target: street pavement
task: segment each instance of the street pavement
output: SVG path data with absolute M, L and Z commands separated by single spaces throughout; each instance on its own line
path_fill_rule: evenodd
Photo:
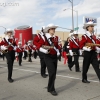
M 42 78 L 40 74 L 40 67 L 39 58 L 35 59 L 31 59 L 34 61 L 31 63 L 27 62 L 27 60 L 23 60 L 22 65 L 23 66 L 18 66 L 18 62 L 16 61 L 15 60 L 13 74 L 13 79 L 15 80 L 13 83 L 9 83 L 7 80 L 7 70 L 6 59 L 4 62 L 1 58 L 0 61 L 0 100 L 100 100 L 100 84 L 95 72 L 92 66 L 90 66 L 90 68 L 88 72 L 88 80 L 92 81 L 91 82 L 90 84 L 86 84 L 81 82 L 82 73 L 80 72 L 75 72 L 75 67 L 72 68 L 73 72 L 68 69 L 67 63 L 65 66 L 63 63 L 63 57 L 61 62 L 58 62 L 58 66 L 57 75 L 55 83 L 56 91 L 58 92 L 58 96 L 52 96 L 47 90 L 48 77 L 46 78 Z M 81 57 L 79 61 L 81 72 L 82 70 L 82 58 Z

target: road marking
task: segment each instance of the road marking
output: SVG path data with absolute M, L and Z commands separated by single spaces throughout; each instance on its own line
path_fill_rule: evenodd
M 100 95 L 97 96 L 86 100 L 90 100 L 95 99 L 99 97 L 100 97 Z
M 65 78 L 74 79 L 81 80 L 83 79 L 79 78 L 69 76 L 59 75 L 57 74 L 56 76 Z M 15 69 L 23 71 L 35 73 L 39 74 L 41 72 L 36 71 L 28 70 L 17 68 L 12 68 Z M 91 80 L 89 80 L 89 81 L 97 83 L 99 83 L 99 81 Z M 7 68 L 5 67 L 4 67 L 0 66 L 2 68 Z

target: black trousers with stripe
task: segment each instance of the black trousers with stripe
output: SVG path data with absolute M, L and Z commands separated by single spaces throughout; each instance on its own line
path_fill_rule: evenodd
M 84 54 L 83 59 L 84 57 L 83 62 L 83 69 L 82 76 L 82 80 L 85 80 L 83 79 L 87 80 L 87 73 L 90 65 L 91 63 L 100 81 L 100 73 L 99 64 L 97 58 L 97 53 L 93 50 L 89 52 L 88 51 L 84 51 Z
M 19 58 L 18 62 L 19 60 L 19 65 L 21 65 L 22 61 L 22 52 L 18 53 L 18 60 Z
M 46 55 L 44 57 L 46 65 L 48 70 L 49 75 L 48 86 L 47 90 L 48 88 L 48 92 L 56 90 L 55 89 L 55 81 L 56 77 L 57 65 L 57 55 L 44 54 Z
M 27 51 L 24 51 L 24 57 L 23 57 L 26 61 L 27 55 Z
M 41 76 L 45 74 L 46 72 L 46 64 L 44 58 L 45 54 L 39 51 L 38 52 L 39 58 L 40 58 L 41 70 Z
M 15 52 L 16 51 L 12 50 L 10 51 L 9 51 L 6 53 L 5 54 L 7 61 L 8 73 L 8 79 L 11 79 L 12 77 L 13 65 L 15 58 Z
M 28 53 L 28 62 L 32 62 L 32 58 L 31 60 L 32 54 L 32 50 L 29 50 Z
M 80 70 L 79 65 L 79 49 L 74 49 L 73 47 L 72 52 L 76 54 L 77 55 L 72 56 L 74 57 L 74 61 L 73 61 L 69 64 L 71 68 L 75 65 L 75 70 L 78 71 Z

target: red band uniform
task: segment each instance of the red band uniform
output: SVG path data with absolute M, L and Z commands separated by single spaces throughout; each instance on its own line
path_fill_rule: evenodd
M 75 70 L 76 72 L 80 72 L 79 63 L 79 57 L 80 53 L 79 44 L 79 40 L 78 36 L 77 37 L 73 36 L 72 36 L 69 41 L 69 52 L 71 56 L 74 56 L 74 61 L 68 65 L 70 69 L 72 68 L 75 63 Z M 75 31 L 74 30 L 73 35 L 78 35 L 78 33 Z M 76 55 L 74 55 L 75 52 Z
M 96 47 L 95 46 L 91 48 L 88 48 L 84 45 L 87 43 L 91 43 L 95 44 L 96 42 L 96 37 L 92 32 L 90 33 L 91 28 L 93 30 L 94 23 L 92 22 L 88 22 L 86 25 L 85 23 L 83 28 L 87 30 L 85 34 L 82 36 L 82 40 L 80 42 L 80 49 L 83 49 L 84 50 L 83 55 L 84 53 L 83 60 L 83 67 L 82 78 L 82 82 L 85 83 L 90 83 L 87 79 L 87 73 L 90 65 L 91 63 L 100 81 L 100 74 L 99 65 L 97 59 Z
M 9 29 L 7 31 L 6 29 L 5 35 L 6 33 L 6 37 L 1 41 L 0 45 L 4 46 L 3 47 L 3 50 L 7 50 L 7 52 L 5 52 L 6 60 L 7 58 L 8 72 L 8 80 L 9 82 L 13 82 L 12 76 L 13 66 L 14 61 L 15 57 L 15 53 L 16 47 L 17 46 L 16 43 L 15 39 L 12 37 L 10 36 L 13 34 L 13 30 Z M 7 46 L 8 46 L 8 47 L 7 48 Z
M 61 49 L 60 46 L 59 47 L 57 40 L 58 42 L 58 37 L 53 35 L 53 36 L 49 34 L 51 33 L 46 33 L 45 36 L 45 41 L 42 40 L 42 38 L 39 42 L 38 48 L 41 52 L 45 53 L 44 58 L 48 71 L 49 75 L 48 85 L 47 90 L 49 92 L 53 95 L 57 95 L 57 94 L 55 90 L 55 85 L 54 87 L 55 82 L 57 67 L 57 54 L 59 57 L 60 54 L 59 49 Z M 44 31 L 47 32 L 54 31 L 57 26 L 51 24 L 47 26 Z M 42 49 L 42 45 L 44 45 L 49 46 L 54 45 L 54 48 L 52 48 L 48 50 L 47 50 L 43 48 Z
M 36 47 L 38 51 L 39 59 L 40 57 L 41 70 L 41 75 L 44 79 L 45 78 L 47 77 L 46 70 L 46 65 L 44 59 L 44 55 L 46 55 L 42 52 L 38 50 L 40 46 L 39 43 L 41 40 L 45 42 L 45 39 L 44 34 L 46 34 L 42 32 L 45 27 L 42 27 L 42 29 L 40 33 L 35 36 L 33 43 Z
M 23 51 L 24 55 L 23 59 L 25 59 L 26 60 L 28 55 L 27 54 L 27 43 L 23 46 L 24 50 L 24 53 Z
M 22 61 L 22 58 L 24 50 L 24 49 L 21 45 L 23 44 L 20 42 L 18 42 L 18 47 L 16 49 L 16 56 L 18 56 L 19 67 L 20 66 L 22 66 L 22 63 L 21 65 Z
M 32 59 L 31 58 L 33 53 L 35 49 L 33 46 L 31 41 L 28 41 L 27 51 L 28 53 L 28 58 L 29 56 L 28 61 L 28 62 L 32 62 Z
M 63 47 L 63 51 L 66 52 L 67 55 L 69 52 L 69 40 L 71 36 L 70 35 L 72 33 L 70 33 L 68 39 L 67 37 L 67 42 L 66 40 Z M 72 56 L 69 55 L 67 58 L 68 58 L 68 63 L 69 70 L 70 68 L 70 71 L 72 71 L 71 68 L 72 67 L 69 67 L 70 66 L 72 64 L 73 66 L 74 62 L 73 60 L 72 62 Z
M 98 48 L 97 52 L 97 56 L 99 64 L 100 64 L 100 47 L 96 47 Z M 99 44 L 100 44 L 100 34 L 98 34 L 98 36 L 96 40 L 96 43 Z

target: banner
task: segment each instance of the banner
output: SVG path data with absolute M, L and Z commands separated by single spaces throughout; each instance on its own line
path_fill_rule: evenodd
M 97 24 L 97 18 L 89 17 L 83 17 L 83 24 L 85 24 L 90 21 L 91 21 L 95 24 Z

